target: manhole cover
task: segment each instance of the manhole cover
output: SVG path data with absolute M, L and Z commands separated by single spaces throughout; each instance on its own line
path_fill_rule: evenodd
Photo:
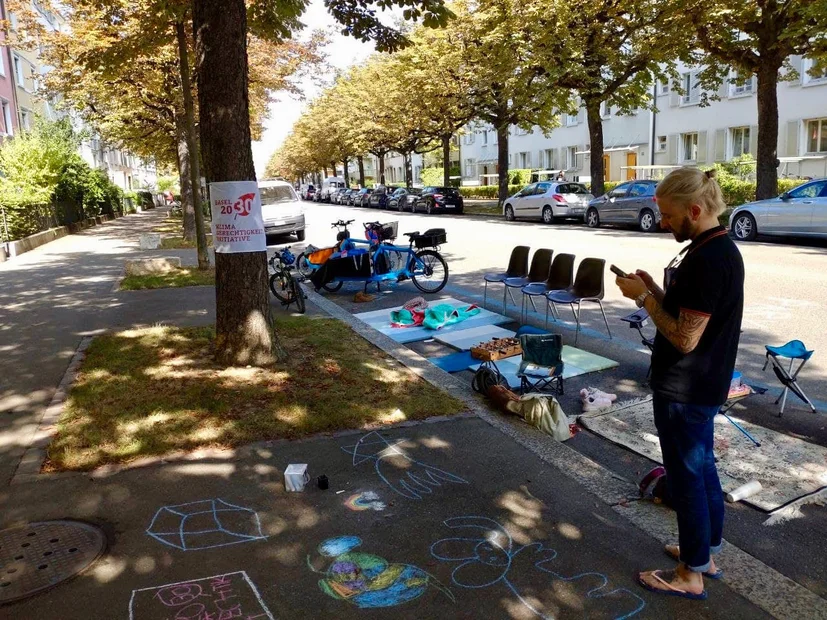
M 0 604 L 28 597 L 52 587 L 84 570 L 103 554 L 106 547 L 105 535 L 100 529 L 83 523 L 71 521 L 47 521 L 33 523 L 20 527 L 0 530 Z

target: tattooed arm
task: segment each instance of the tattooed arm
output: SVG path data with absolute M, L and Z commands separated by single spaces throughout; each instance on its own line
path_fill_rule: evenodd
M 645 299 L 644 305 L 659 332 L 665 336 L 674 347 L 684 354 L 688 354 L 696 348 L 709 322 L 710 316 L 706 314 L 696 312 L 682 308 L 677 319 L 665 311 L 653 294 Z

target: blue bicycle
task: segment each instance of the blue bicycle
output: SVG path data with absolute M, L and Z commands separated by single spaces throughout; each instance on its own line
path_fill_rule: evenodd
M 311 278 L 317 290 L 322 287 L 329 291 L 338 290 L 344 282 L 364 282 L 366 291 L 369 284 L 375 283 L 379 289 L 382 282 L 398 282 L 410 279 L 422 293 L 433 294 L 443 289 L 447 283 L 449 275 L 447 263 L 438 250 L 447 240 L 444 229 L 432 229 L 422 233 L 418 231 L 404 234 L 409 238 L 409 246 L 397 245 L 393 243 L 397 235 L 397 223 L 365 222 L 365 240 L 349 238 L 341 242 L 337 251 L 329 256 L 323 263 L 317 264 L 310 262 L 305 266 L 312 272 Z
M 295 303 L 299 313 L 304 314 L 306 309 L 304 293 L 299 285 L 298 279 L 294 276 L 293 271 L 296 267 L 296 259 L 289 246 L 280 251 L 278 249 L 269 260 L 269 287 L 271 291 L 283 306 L 287 307 L 291 304 Z

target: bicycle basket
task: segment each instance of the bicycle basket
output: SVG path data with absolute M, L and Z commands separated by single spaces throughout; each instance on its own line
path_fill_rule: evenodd
M 397 236 L 398 226 L 398 222 L 389 222 L 381 225 L 381 229 L 379 232 L 379 236 L 381 241 L 387 241 L 395 239 Z
M 435 228 L 424 231 L 425 232 L 414 238 L 414 244 L 416 248 L 421 248 L 436 247 L 447 242 L 447 237 L 445 229 Z

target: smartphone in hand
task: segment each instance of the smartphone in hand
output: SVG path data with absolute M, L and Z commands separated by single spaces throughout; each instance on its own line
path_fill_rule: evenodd
M 623 278 L 627 278 L 630 276 L 614 265 L 612 265 L 614 264 L 610 265 L 610 269 L 613 273 L 619 277 Z

